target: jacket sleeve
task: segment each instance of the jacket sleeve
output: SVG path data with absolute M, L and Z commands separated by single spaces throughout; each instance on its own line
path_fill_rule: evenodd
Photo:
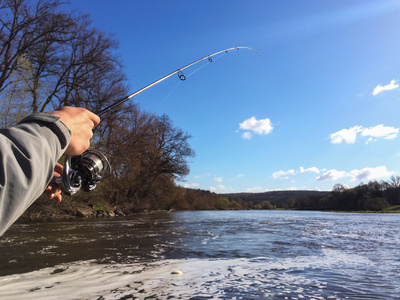
M 55 165 L 69 144 L 71 133 L 67 127 L 60 121 L 58 117 L 43 113 L 39 113 L 30 116 L 24 119 L 17 125 L 8 129 L 0 129 L 0 236 L 4 233 L 23 213 L 43 192 L 52 179 Z

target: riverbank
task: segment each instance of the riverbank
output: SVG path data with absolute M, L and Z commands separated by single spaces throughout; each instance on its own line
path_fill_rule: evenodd
M 356 211 L 349 210 L 351 211 L 345 210 L 324 210 L 324 212 L 328 212 L 347 213 L 375 213 L 373 214 L 380 213 L 400 213 L 400 205 L 393 205 L 395 206 L 391 206 L 384 208 L 386 209 L 376 211 L 370 210 L 354 210 Z
M 394 206 L 390 206 L 383 210 L 385 211 L 382 212 L 398 213 L 400 213 L 400 205 L 392 205 Z
M 54 203 L 44 197 L 40 197 L 18 220 L 19 223 L 33 222 L 58 221 L 80 219 L 107 218 L 111 219 L 119 217 L 131 216 L 136 214 L 167 213 L 173 211 L 173 209 L 167 210 L 156 210 L 134 209 L 128 206 L 122 207 L 114 205 L 103 200 L 99 201 L 94 200 L 90 202 L 72 201 L 72 198 L 66 198 L 62 203 Z M 366 210 L 349 211 L 335 210 L 314 210 L 319 211 L 345 213 L 400 213 L 400 205 L 394 205 L 378 211 Z M 297 210 L 295 209 L 287 209 L 279 208 L 277 209 L 271 209 L 276 211 L 283 210 Z M 228 211 L 233 209 L 224 209 Z M 243 209 L 235 209 L 238 210 L 245 210 Z M 250 209 L 253 210 L 260 210 L 258 209 Z
M 32 204 L 26 212 L 19 218 L 18 222 L 40 221 L 39 222 L 45 221 L 70 220 L 84 218 L 111 218 L 128 216 L 140 212 L 146 212 L 144 211 L 140 211 L 134 212 L 131 210 L 121 208 L 104 201 L 97 201 L 95 200 L 90 202 L 72 201 L 70 197 L 59 203 L 55 203 L 42 196 Z

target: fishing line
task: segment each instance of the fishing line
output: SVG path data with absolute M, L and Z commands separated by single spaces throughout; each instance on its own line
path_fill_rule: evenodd
M 181 80 L 169 93 L 160 103 L 156 108 L 157 111 L 167 99 L 168 99 L 178 86 L 180 86 L 184 80 Z M 205 63 L 201 66 L 192 72 L 188 75 L 183 75 L 183 72 L 182 74 L 185 78 L 185 80 L 199 71 L 203 68 L 209 65 L 212 61 L 210 63 L 210 61 L 207 63 Z M 221 55 L 216 57 L 213 61 L 215 61 L 219 59 L 225 55 L 226 54 L 221 54 Z
M 178 86 L 182 84 L 182 81 L 181 81 L 176 84 L 176 85 L 169 93 L 159 104 L 156 108 L 157 111 L 162 105 L 170 96 L 175 90 Z

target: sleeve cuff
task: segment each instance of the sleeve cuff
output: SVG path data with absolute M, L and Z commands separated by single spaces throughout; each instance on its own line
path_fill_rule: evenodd
M 62 149 L 66 148 L 68 146 L 71 135 L 71 132 L 67 126 L 61 121 L 59 117 L 44 113 L 36 113 L 25 118 L 20 121 L 19 124 L 27 123 L 31 123 L 31 122 L 40 124 L 45 126 L 52 130 L 56 135 L 60 142 Z

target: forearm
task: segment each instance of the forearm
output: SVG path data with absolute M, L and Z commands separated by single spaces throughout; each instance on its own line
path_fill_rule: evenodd
M 4 129 L 0 130 L 0 236 L 14 222 L 19 218 L 22 214 L 42 193 L 52 179 L 54 167 L 58 159 L 62 155 L 69 143 L 70 137 L 70 132 L 66 126 L 55 117 L 47 114 L 36 114 L 25 119 L 18 125 L 9 129 Z

